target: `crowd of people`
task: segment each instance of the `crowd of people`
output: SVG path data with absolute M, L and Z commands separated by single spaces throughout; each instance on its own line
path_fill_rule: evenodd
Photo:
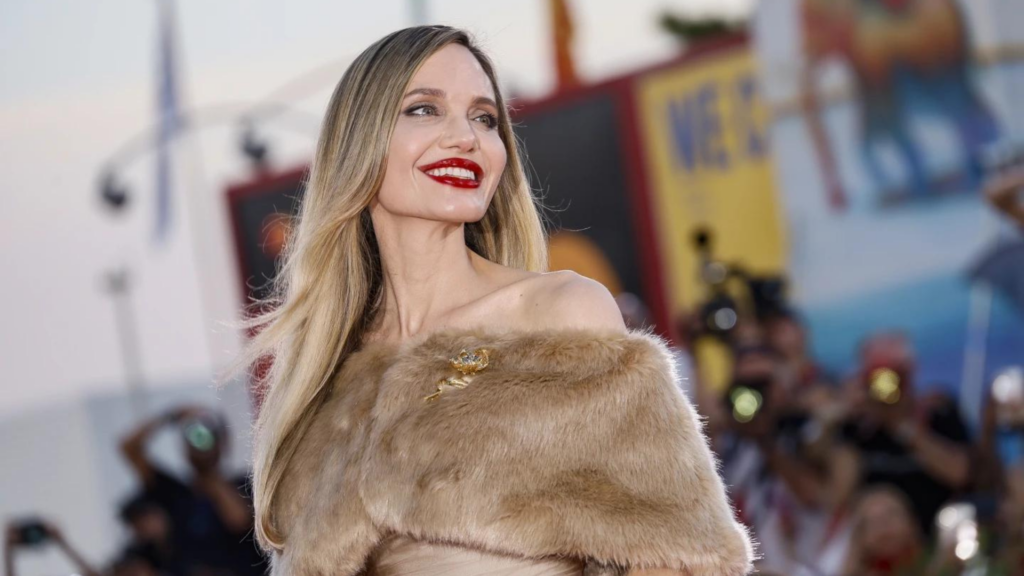
M 920 392 L 911 342 L 902 333 L 881 333 L 867 337 L 859 347 L 860 368 L 846 377 L 828 373 L 809 355 L 805 328 L 797 314 L 780 310 L 761 321 L 747 323 L 732 331 L 727 341 L 733 356 L 731 383 L 717 391 L 700 385 L 694 394 L 737 514 L 757 539 L 761 574 L 789 576 L 1013 576 L 1024 574 L 1024 406 L 1007 407 L 988 402 L 977 434 L 971 434 L 955 402 L 939 385 Z M 268 568 L 252 536 L 253 512 L 247 476 L 227 477 L 221 468 L 229 437 L 223 416 L 206 408 L 189 406 L 175 409 L 141 424 L 121 441 L 121 452 L 137 477 L 139 489 L 121 506 L 120 517 L 130 537 L 106 571 L 92 568 L 53 524 L 41 521 L 8 525 L 5 541 L 6 576 L 15 576 L 15 552 L 47 540 L 64 552 L 83 576 L 258 576 Z M 185 481 L 152 461 L 145 448 L 158 430 L 167 426 L 177 427 L 192 473 Z
M 916 380 L 914 348 L 905 333 L 883 332 L 866 337 L 859 347 L 859 368 L 851 375 L 830 374 L 815 362 L 808 350 L 806 329 L 797 314 L 783 309 L 736 327 L 724 339 L 733 357 L 732 379 L 725 387 L 697 386 L 695 395 L 739 518 L 750 528 L 759 544 L 761 573 L 791 576 L 891 576 L 1024 575 L 1024 463 L 1010 444 L 1024 436 L 1024 406 L 1002 407 L 990 399 L 978 434 L 972 434 L 956 403 L 943 386 L 925 386 Z
M 749 527 L 758 544 L 760 574 L 770 576 L 1024 576 L 1024 407 L 1021 371 L 1002 376 L 1012 402 L 999 402 L 999 394 L 987 394 L 979 428 L 972 434 L 947 387 L 917 382 L 913 346 L 904 333 L 876 333 L 860 343 L 858 368 L 853 374 L 829 374 L 810 355 L 806 330 L 798 314 L 782 307 L 742 320 L 728 332 L 712 335 L 729 346 L 733 376 L 724 388 L 698 383 L 689 390 L 702 416 L 738 517 Z M 222 466 L 229 436 L 223 415 L 201 407 L 179 407 L 141 424 L 123 439 L 120 450 L 138 479 L 139 490 L 123 503 L 119 516 L 129 536 L 121 552 L 102 570 L 94 569 L 54 523 L 39 519 L 10 521 L 4 535 L 5 576 L 16 576 L 17 551 L 48 543 L 62 551 L 83 576 L 259 576 L 268 567 L 253 538 L 253 510 L 248 476 L 227 477 Z M 178 428 L 192 473 L 180 479 L 153 461 L 145 448 L 156 432 L 169 425 Z M 985 196 L 1016 223 L 1024 225 L 1024 206 L 1016 195 L 1024 186 L 1024 169 L 991 180 Z M 627 324 L 637 328 L 647 322 L 647 311 L 636 297 L 617 296 Z M 696 316 L 683 320 L 677 335 L 685 350 L 706 334 L 695 328 Z M 680 358 L 695 362 L 684 350 Z
M 261 576 L 266 572 L 267 562 L 258 549 L 253 534 L 253 509 L 248 475 L 228 476 L 222 467 L 229 440 L 227 422 L 221 413 L 199 406 L 183 406 L 164 413 L 141 424 L 121 441 L 120 450 L 138 479 L 138 489 L 121 506 L 119 516 L 128 537 L 121 551 L 104 569 L 96 569 L 69 543 L 55 523 L 37 519 L 11 522 L 7 527 L 5 541 L 5 576 L 16 576 L 15 556 L 18 551 L 49 543 L 59 548 L 84 576 Z M 187 479 L 180 478 L 155 462 L 147 452 L 146 446 L 159 430 L 168 426 L 177 428 L 191 470 Z

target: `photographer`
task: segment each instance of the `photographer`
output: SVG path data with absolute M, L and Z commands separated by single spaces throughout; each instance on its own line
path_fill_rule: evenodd
M 112 562 L 109 570 L 110 576 L 162 576 L 162 573 L 157 570 L 148 556 L 133 549 L 129 548 Z
M 63 534 L 61 530 L 51 523 L 34 519 L 9 522 L 6 526 L 4 544 L 5 576 L 15 576 L 15 550 L 19 549 L 39 547 L 51 542 L 68 557 L 78 570 L 82 576 L 101 576 L 98 572 L 72 547 Z
M 934 395 L 927 399 L 917 399 L 914 388 L 914 357 L 908 341 L 901 333 L 872 335 L 861 347 L 861 370 L 846 386 L 849 415 L 841 429 L 842 442 L 856 449 L 860 459 L 861 482 L 866 485 L 891 484 L 906 494 L 924 534 L 931 534 L 933 519 L 941 506 L 954 494 L 967 486 L 970 474 L 969 441 L 967 431 L 956 406 L 949 397 Z
M 167 512 L 156 500 L 143 493 L 132 497 L 121 506 L 119 517 L 122 522 L 130 531 L 131 539 L 123 552 L 120 565 L 126 570 L 134 570 L 141 567 L 142 562 L 148 564 L 153 571 L 173 575 L 183 574 L 184 570 L 177 562 L 177 556 L 173 546 L 170 522 Z
M 840 576 L 938 576 L 937 571 L 929 570 L 931 553 L 906 495 L 900 489 L 884 484 L 878 484 L 864 490 L 856 499 L 852 515 L 852 538 Z
M 835 380 L 813 358 L 808 348 L 808 337 L 807 330 L 799 316 L 794 310 L 780 307 L 765 316 L 764 323 L 765 339 L 769 346 L 778 353 L 787 378 L 795 386 L 795 391 L 812 388 L 816 385 L 824 385 L 830 388 Z M 793 394 L 798 402 L 803 399 L 797 395 Z
M 170 517 L 175 564 L 181 567 L 183 576 L 212 573 L 239 576 L 261 573 L 263 561 L 252 539 L 253 513 L 246 476 L 227 479 L 221 470 L 221 462 L 228 440 L 226 424 L 221 415 L 201 407 L 183 407 L 169 412 L 144 423 L 122 440 L 121 451 L 143 484 L 146 495 L 164 508 Z M 150 461 L 146 453 L 146 444 L 157 430 L 169 424 L 180 428 L 185 451 L 193 473 L 188 482 L 179 480 Z
M 758 568 L 790 574 L 830 572 L 840 559 L 826 551 L 836 533 L 834 526 L 854 488 L 856 460 L 846 448 L 822 451 L 823 456 L 811 456 L 808 445 L 820 441 L 821 428 L 813 416 L 797 405 L 793 397 L 793 383 L 786 381 L 781 356 L 766 346 L 745 346 L 736 349 L 733 381 L 722 397 L 728 430 L 716 437 L 716 449 L 722 457 L 723 474 L 741 518 L 752 529 L 760 544 L 762 560 Z

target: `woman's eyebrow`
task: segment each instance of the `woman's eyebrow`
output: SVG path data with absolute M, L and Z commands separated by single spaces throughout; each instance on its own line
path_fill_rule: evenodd
M 492 98 L 481 96 L 474 99 L 474 105 L 482 105 L 480 104 L 488 105 L 496 109 L 498 108 L 497 104 Z
M 434 88 L 417 88 L 408 92 L 405 96 L 406 99 L 411 96 L 420 94 L 440 98 L 444 98 L 446 93 L 442 90 Z
M 443 99 L 446 95 L 445 91 L 435 88 L 429 88 L 425 87 L 411 90 L 405 95 L 405 98 L 415 95 L 425 95 Z M 479 96 L 473 100 L 473 105 L 485 104 L 497 108 L 496 102 L 491 98 L 483 96 Z

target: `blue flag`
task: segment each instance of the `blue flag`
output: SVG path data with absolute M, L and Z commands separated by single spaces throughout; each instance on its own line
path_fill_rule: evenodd
M 174 16 L 172 0 L 158 0 L 159 35 L 158 58 L 158 134 L 156 168 L 156 222 L 154 240 L 158 245 L 165 240 L 170 226 L 171 214 L 171 197 L 173 185 L 172 162 L 172 142 L 180 123 L 174 57 Z

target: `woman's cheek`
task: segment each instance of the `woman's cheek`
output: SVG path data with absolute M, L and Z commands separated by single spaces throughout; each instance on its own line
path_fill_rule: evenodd
M 408 119 L 399 121 L 393 134 L 391 146 L 392 150 L 401 150 L 402 154 L 415 160 L 419 158 L 436 138 L 437 128 L 426 124 L 413 122 Z
M 488 144 L 488 158 L 494 178 L 496 183 L 503 172 L 507 162 L 507 154 L 504 144 L 500 138 L 495 132 L 487 136 L 490 136 Z

